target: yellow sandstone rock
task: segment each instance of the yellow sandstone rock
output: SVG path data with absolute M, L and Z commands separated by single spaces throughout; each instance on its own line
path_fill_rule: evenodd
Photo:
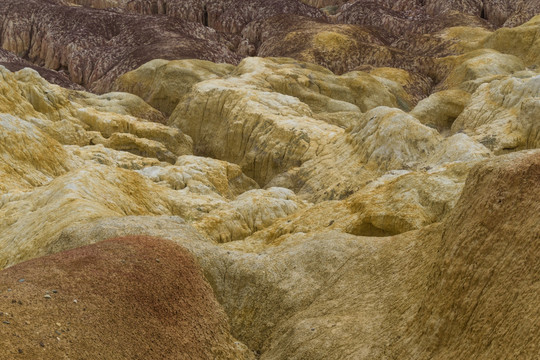
M 235 68 L 231 65 L 227 64 L 215 64 L 211 62 L 202 60 L 183 60 L 169 61 L 157 59 L 145 64 L 137 69 L 121 75 L 116 81 L 115 86 L 117 90 L 131 93 L 139 96 L 155 108 L 168 115 L 170 115 L 183 95 L 189 92 L 192 86 L 201 81 L 225 76 Z
M 463 131 L 476 140 L 497 153 L 526 149 L 538 148 L 540 144 L 538 136 L 540 129 L 540 123 L 538 119 L 538 111 L 540 104 L 540 75 L 531 76 L 529 75 L 522 78 L 512 77 L 505 77 L 482 85 L 474 92 L 468 105 L 452 124 L 452 132 Z

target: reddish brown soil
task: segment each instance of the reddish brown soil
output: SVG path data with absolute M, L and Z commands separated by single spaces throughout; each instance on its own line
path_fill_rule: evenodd
M 0 359 L 7 359 L 61 359 L 160 359 L 164 358 L 191 359 L 237 358 L 231 351 L 235 341 L 229 336 L 226 316 L 215 299 L 211 289 L 203 277 L 193 257 L 183 248 L 171 242 L 155 238 L 137 236 L 114 239 L 22 263 L 0 272 Z

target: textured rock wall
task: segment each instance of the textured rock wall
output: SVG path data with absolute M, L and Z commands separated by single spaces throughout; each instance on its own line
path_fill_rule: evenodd
M 240 58 L 230 51 L 225 40 L 214 31 L 196 23 L 181 22 L 166 17 L 125 15 L 113 12 L 30 1 L 21 2 L 17 1 L 3 1 L 0 8 L 1 40 L 1 47 L 40 65 L 53 70 L 65 70 L 69 75 L 71 81 L 98 92 L 110 90 L 110 84 L 116 77 L 157 57 L 170 59 L 187 58 L 203 58 L 214 61 L 235 63 Z
M 540 12 L 537 2 L 528 0 L 516 2 L 457 1 L 401 2 L 373 1 L 351 1 L 337 8 L 337 4 L 331 4 L 330 16 L 314 7 L 296 0 L 248 1 L 213 0 L 105 1 L 84 0 L 74 1 L 57 0 L 38 3 L 34 0 L 26 0 L 22 2 L 4 1 L 0 11 L 2 22 L 1 46 L 37 66 L 60 72 L 48 74 L 48 78 L 68 87 L 69 81 L 97 92 L 108 92 L 118 76 L 155 58 L 170 59 L 195 58 L 235 64 L 244 56 L 285 56 L 319 64 L 341 74 L 361 66 L 398 67 L 423 77 L 422 83 L 434 79 L 438 82 L 443 79 L 446 71 L 437 65 L 437 58 L 461 53 L 454 41 L 438 34 L 456 26 L 467 26 L 490 29 L 503 25 L 518 26 Z M 510 30 L 505 28 L 491 41 L 497 50 Z M 520 43 L 515 48 L 526 49 L 524 35 L 514 35 Z M 431 88 L 431 83 L 418 97 L 427 97 Z

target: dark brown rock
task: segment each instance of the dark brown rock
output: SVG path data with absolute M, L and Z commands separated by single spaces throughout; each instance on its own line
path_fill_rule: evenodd
M 340 10 L 340 14 L 349 13 L 345 16 L 350 17 L 352 13 L 365 11 L 361 7 L 385 9 L 400 12 L 407 15 L 410 20 L 414 20 L 418 13 L 423 13 L 431 17 L 437 17 L 441 15 L 448 15 L 455 12 L 476 17 L 484 20 L 496 27 L 505 26 L 516 26 L 525 22 L 540 12 L 540 3 L 536 0 L 395 0 L 353 0 L 343 5 Z M 438 26 L 434 22 L 433 26 Z
M 522 24 L 540 12 L 540 3 L 536 0 L 452 0 L 448 1 L 436 0 L 425 0 L 426 11 L 432 15 L 441 14 L 450 11 L 457 11 L 462 13 L 476 16 L 486 20 L 496 26 L 514 26 Z
M 117 76 L 135 68 L 155 58 L 174 59 L 197 58 L 220 62 L 236 63 L 240 58 L 228 48 L 228 43 L 213 30 L 199 24 L 161 16 L 122 14 L 117 12 L 59 5 L 31 0 L 21 2 L 17 0 L 8 0 L 0 3 L 0 25 L 2 29 L 1 46 L 6 49 L 38 65 L 54 70 L 61 70 L 68 73 L 72 81 L 96 92 L 106 92 Z
M 248 23 L 282 14 L 289 14 L 319 18 L 325 18 L 324 13 L 298 0 L 245 0 L 241 1 L 233 0 L 133 0 L 128 2 L 120 0 L 111 1 L 93 0 L 73 0 L 69 2 L 91 7 L 100 8 L 119 8 L 124 11 L 142 14 L 162 14 L 176 18 L 199 23 L 225 33 L 239 34 Z
M 14 54 L 0 48 L 0 64 L 13 72 L 20 70 L 27 67 L 34 69 L 44 78 L 49 82 L 67 88 L 77 90 L 84 90 L 84 88 L 72 82 L 65 73 L 52 70 L 35 65 L 30 62 L 23 59 Z

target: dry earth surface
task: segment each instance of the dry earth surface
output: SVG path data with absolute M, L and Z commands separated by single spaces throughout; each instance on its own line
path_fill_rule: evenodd
M 109 240 L 53 255 L 32 260 L 9 268 L 2 272 L 0 282 L 2 311 L 0 321 L 10 331 L 3 331 L 1 342 L 3 357 L 14 358 L 22 356 L 30 358 L 104 358 L 155 359 L 167 357 L 167 352 L 177 358 L 197 358 L 252 359 L 248 349 L 230 336 L 226 315 L 220 307 L 192 255 L 181 247 L 171 242 L 155 238 L 135 236 Z
M 255 0 L 3 0 L 0 9 L 0 359 L 117 358 L 230 359 L 536 359 L 540 351 L 540 39 L 540 2 L 533 0 L 401 1 Z

